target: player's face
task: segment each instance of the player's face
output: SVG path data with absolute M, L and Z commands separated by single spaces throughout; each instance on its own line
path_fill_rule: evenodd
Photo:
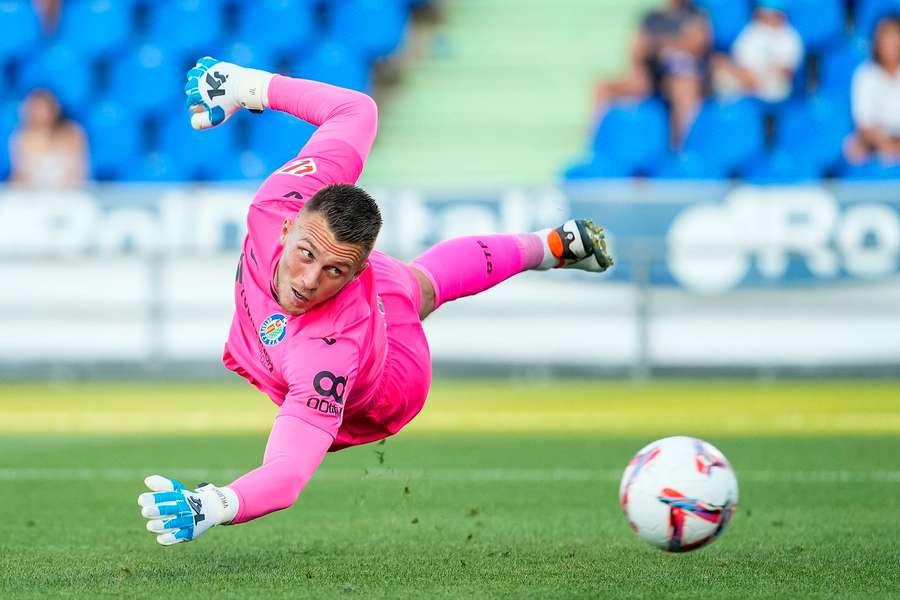
M 338 242 L 328 227 L 324 217 L 318 213 L 301 211 L 295 220 L 286 220 L 283 225 L 281 239 L 283 248 L 276 273 L 276 289 L 279 304 L 289 315 L 300 315 L 330 299 L 366 267 L 366 255 L 359 245 Z

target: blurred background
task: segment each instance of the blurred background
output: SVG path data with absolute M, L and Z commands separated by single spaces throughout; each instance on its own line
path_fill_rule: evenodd
M 238 114 L 227 126 L 200 133 L 190 129 L 182 91 L 185 71 L 202 55 L 367 91 L 380 103 L 380 133 L 361 181 L 382 205 L 386 224 L 378 247 L 407 260 L 443 238 L 480 232 L 534 230 L 586 215 L 607 227 L 618 264 L 603 277 L 574 273 L 527 274 L 485 295 L 444 307 L 426 322 L 438 374 L 537 377 L 603 375 L 644 379 L 660 375 L 742 375 L 765 379 L 783 375 L 897 376 L 900 367 L 900 0 L 522 0 L 513 4 L 494 0 L 174 0 L 160 3 L 141 0 L 0 1 L 0 178 L 0 377 L 14 379 L 229 377 L 219 361 L 232 309 L 232 279 L 250 197 L 265 176 L 297 153 L 314 128 L 283 114 Z
M 900 24 L 900 0 L 40 0 L 0 0 L 0 369 L 0 596 L 157 595 L 181 588 L 248 597 L 426 596 L 432 598 L 710 597 L 900 597 L 900 493 Z M 386 218 L 379 249 L 408 260 L 444 238 L 478 233 L 535 231 L 578 215 L 606 226 L 617 265 L 604 275 L 566 272 L 525 273 L 478 297 L 445 305 L 425 322 L 437 374 L 425 409 L 399 436 L 329 456 L 294 508 L 241 527 L 223 528 L 181 552 L 156 552 L 133 502 L 147 473 L 224 484 L 259 465 L 276 406 L 219 362 L 233 311 L 233 283 L 248 203 L 263 178 L 298 153 L 313 127 L 280 113 L 238 114 L 224 126 L 201 133 L 190 129 L 183 91 L 185 72 L 203 55 L 367 91 L 380 105 L 380 132 L 360 182 L 378 201 Z M 741 505 L 729 530 L 711 549 L 674 558 L 639 544 L 622 517 L 616 494 L 624 465 L 650 440 L 678 434 L 703 437 L 726 453 L 740 480 Z

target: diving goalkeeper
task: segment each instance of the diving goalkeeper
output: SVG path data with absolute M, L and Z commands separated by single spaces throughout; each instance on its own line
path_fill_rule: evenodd
M 234 291 L 235 311 L 223 357 L 224 365 L 257 386 L 279 407 L 267 442 L 262 465 L 222 488 L 207 483 L 192 491 L 177 481 L 153 474 L 144 481 L 150 489 L 137 499 L 148 528 L 164 546 L 192 540 L 217 524 L 240 524 L 292 505 L 328 452 L 380 440 L 396 433 L 416 416 L 425 402 L 431 380 L 430 351 L 420 322 L 442 304 L 486 290 L 525 270 L 561 267 L 603 272 L 612 264 L 601 229 L 587 220 L 571 220 L 554 229 L 517 235 L 480 235 L 441 242 L 407 265 L 373 249 L 382 221 L 377 204 L 366 192 L 355 186 L 376 134 L 377 110 L 374 101 L 365 94 L 313 81 L 296 79 L 203 57 L 189 73 L 186 89 L 192 127 L 199 130 L 222 125 L 239 109 L 283 111 L 319 127 L 300 152 L 269 176 L 255 194 L 247 216 L 247 233 L 237 268 Z

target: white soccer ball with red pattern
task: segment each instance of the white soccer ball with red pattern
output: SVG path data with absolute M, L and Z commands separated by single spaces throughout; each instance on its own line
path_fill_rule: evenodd
M 720 536 L 731 519 L 738 501 L 738 486 L 736 477 L 727 459 L 717 448 L 700 439 L 682 436 L 659 439 L 642 448 L 629 463 L 623 475 L 619 492 L 620 503 L 630 525 L 640 538 L 654 546 L 673 552 L 684 552 L 704 546 Z

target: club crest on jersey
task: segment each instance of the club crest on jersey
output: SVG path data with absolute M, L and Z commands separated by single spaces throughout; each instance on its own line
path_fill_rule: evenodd
M 275 313 L 264 320 L 260 327 L 259 336 L 262 343 L 267 346 L 272 346 L 277 344 L 285 338 L 287 330 L 287 319 L 283 314 Z
M 298 177 L 302 177 L 316 172 L 317 168 L 315 161 L 311 158 L 299 158 L 284 165 L 277 173 L 281 173 L 293 175 Z

